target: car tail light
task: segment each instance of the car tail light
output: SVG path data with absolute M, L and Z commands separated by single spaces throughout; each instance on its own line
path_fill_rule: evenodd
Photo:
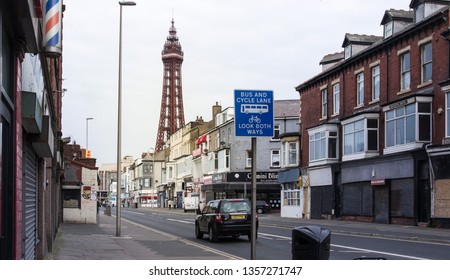
M 217 213 L 215 218 L 215 222 L 222 223 L 222 217 L 221 213 Z

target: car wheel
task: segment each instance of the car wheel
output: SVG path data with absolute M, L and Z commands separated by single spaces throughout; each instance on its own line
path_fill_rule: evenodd
M 215 234 L 212 226 L 210 226 L 209 229 L 209 240 L 212 244 L 213 243 L 218 241 L 218 238 L 216 234 Z
M 195 234 L 197 239 L 203 239 L 203 233 L 201 232 L 198 224 L 196 224 L 195 229 Z
M 258 214 L 262 214 L 263 213 L 263 209 L 259 208 L 258 207 L 257 212 Z

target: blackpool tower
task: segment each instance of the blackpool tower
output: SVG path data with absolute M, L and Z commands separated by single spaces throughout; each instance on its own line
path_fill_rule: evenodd
M 163 69 L 163 81 L 160 117 L 155 148 L 156 151 L 162 151 L 165 142 L 169 139 L 170 135 L 185 125 L 183 105 L 182 86 L 182 71 L 183 53 L 177 34 L 173 19 L 171 20 L 172 25 L 169 30 L 169 35 L 166 40 L 162 53 Z

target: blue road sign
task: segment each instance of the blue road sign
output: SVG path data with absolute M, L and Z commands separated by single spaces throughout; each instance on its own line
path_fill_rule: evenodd
M 273 91 L 261 90 L 235 90 L 234 94 L 235 96 L 235 132 L 236 136 L 259 137 L 273 137 L 274 133 L 273 115 Z

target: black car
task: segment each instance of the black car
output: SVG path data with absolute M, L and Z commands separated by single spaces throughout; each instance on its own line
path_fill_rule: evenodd
M 220 200 L 213 200 L 208 202 L 202 211 L 198 211 L 198 215 L 195 222 L 195 234 L 197 239 L 202 239 L 204 234 L 209 234 L 209 242 L 217 242 L 219 237 L 226 236 L 238 237 L 241 235 L 247 235 L 250 241 L 252 237 L 251 232 L 251 205 L 249 200 L 245 199 L 222 199 Z M 258 221 L 256 216 L 256 231 L 258 227 Z
M 262 200 L 257 200 L 256 203 L 256 210 L 258 214 L 267 213 L 269 213 L 271 210 L 271 206 L 266 201 Z

